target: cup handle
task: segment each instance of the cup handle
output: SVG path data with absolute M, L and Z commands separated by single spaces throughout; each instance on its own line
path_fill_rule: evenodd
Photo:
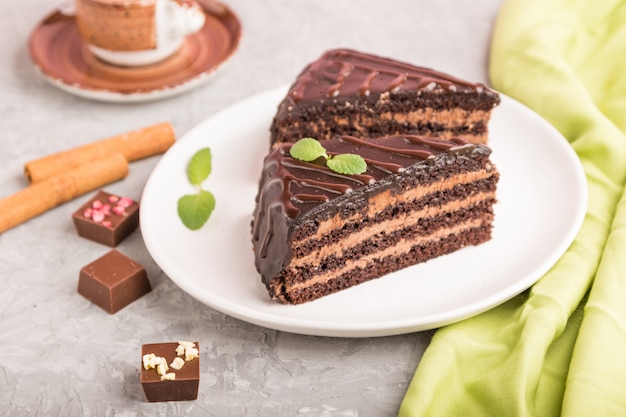
M 205 20 L 205 14 L 201 7 L 194 2 L 184 1 L 180 2 L 175 0 L 166 0 L 165 9 L 165 14 L 167 22 L 170 26 L 167 32 L 172 39 L 176 39 L 182 37 L 192 34 L 198 31 L 204 26 Z

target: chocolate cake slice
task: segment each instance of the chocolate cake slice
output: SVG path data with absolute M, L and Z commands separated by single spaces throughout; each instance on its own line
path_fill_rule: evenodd
M 471 83 L 434 70 L 347 49 L 335 49 L 327 52 L 317 60 L 309 64 L 296 79 L 285 98 L 279 106 L 271 126 L 271 143 L 289 142 L 304 137 L 312 137 L 322 140 L 341 135 L 350 135 L 358 137 L 371 137 L 407 134 L 432 136 L 446 139 L 460 135 L 471 142 L 486 144 L 489 119 L 492 111 L 500 102 L 499 94 L 480 83 Z
M 322 142 L 329 155 L 352 153 L 361 155 L 367 163 L 367 171 L 358 175 L 344 175 L 331 171 L 323 163 L 299 161 L 290 156 L 291 143 L 279 144 L 265 159 L 252 224 L 252 236 L 256 265 L 272 299 L 289 304 L 304 303 L 420 262 L 453 252 L 468 245 L 477 245 L 490 239 L 494 214 L 493 207 L 499 173 L 490 160 L 491 149 L 484 145 L 473 144 L 459 138 L 443 140 L 418 136 L 405 135 L 381 138 L 359 138 L 344 136 Z

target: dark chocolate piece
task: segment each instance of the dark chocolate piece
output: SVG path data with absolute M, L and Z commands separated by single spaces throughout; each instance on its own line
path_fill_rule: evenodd
M 115 313 L 152 290 L 145 270 L 142 266 L 118 251 L 114 249 L 82 268 L 79 275 L 78 292 L 85 297 L 111 314 Z
M 150 402 L 177 401 L 197 400 L 200 376 L 200 358 L 198 357 L 185 362 L 180 369 L 175 369 L 171 365 L 175 358 L 179 357 L 184 360 L 185 356 L 178 356 L 176 350 L 180 343 L 174 342 L 169 342 L 165 343 L 146 344 L 142 346 L 142 363 L 140 379 L 146 398 Z M 157 357 L 164 358 L 169 368 L 166 372 L 175 374 L 175 379 L 171 380 L 166 379 L 162 381 L 162 376 L 155 367 L 147 370 L 143 362 L 144 355 L 154 354 Z M 195 348 L 199 350 L 199 342 L 194 342 Z
M 136 202 L 128 198 L 108 193 L 100 190 L 97 194 L 72 214 L 74 225 L 79 236 L 113 247 L 117 246 L 126 237 L 138 227 L 139 221 L 139 208 Z

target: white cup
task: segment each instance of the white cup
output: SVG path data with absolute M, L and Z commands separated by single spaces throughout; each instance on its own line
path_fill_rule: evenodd
M 116 65 L 133 67 L 154 64 L 167 58 L 179 50 L 187 36 L 200 30 L 206 21 L 203 9 L 194 0 L 75 0 L 76 23 L 82 39 L 94 55 L 107 62 Z

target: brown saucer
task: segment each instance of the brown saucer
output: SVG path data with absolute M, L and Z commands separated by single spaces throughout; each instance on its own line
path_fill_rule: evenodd
M 188 37 L 183 46 L 176 54 L 157 64 L 133 68 L 116 66 L 103 62 L 91 54 L 80 37 L 75 22 L 75 17 L 60 9 L 47 16 L 32 32 L 29 41 L 30 55 L 36 66 L 45 77 L 56 86 L 71 93 L 87 98 L 104 101 L 123 102 L 132 102 L 153 100 L 177 94 L 195 87 L 206 81 L 237 49 L 241 35 L 241 25 L 236 15 L 227 7 L 213 0 L 202 0 L 198 2 L 205 9 L 206 19 L 204 27 L 198 32 Z

